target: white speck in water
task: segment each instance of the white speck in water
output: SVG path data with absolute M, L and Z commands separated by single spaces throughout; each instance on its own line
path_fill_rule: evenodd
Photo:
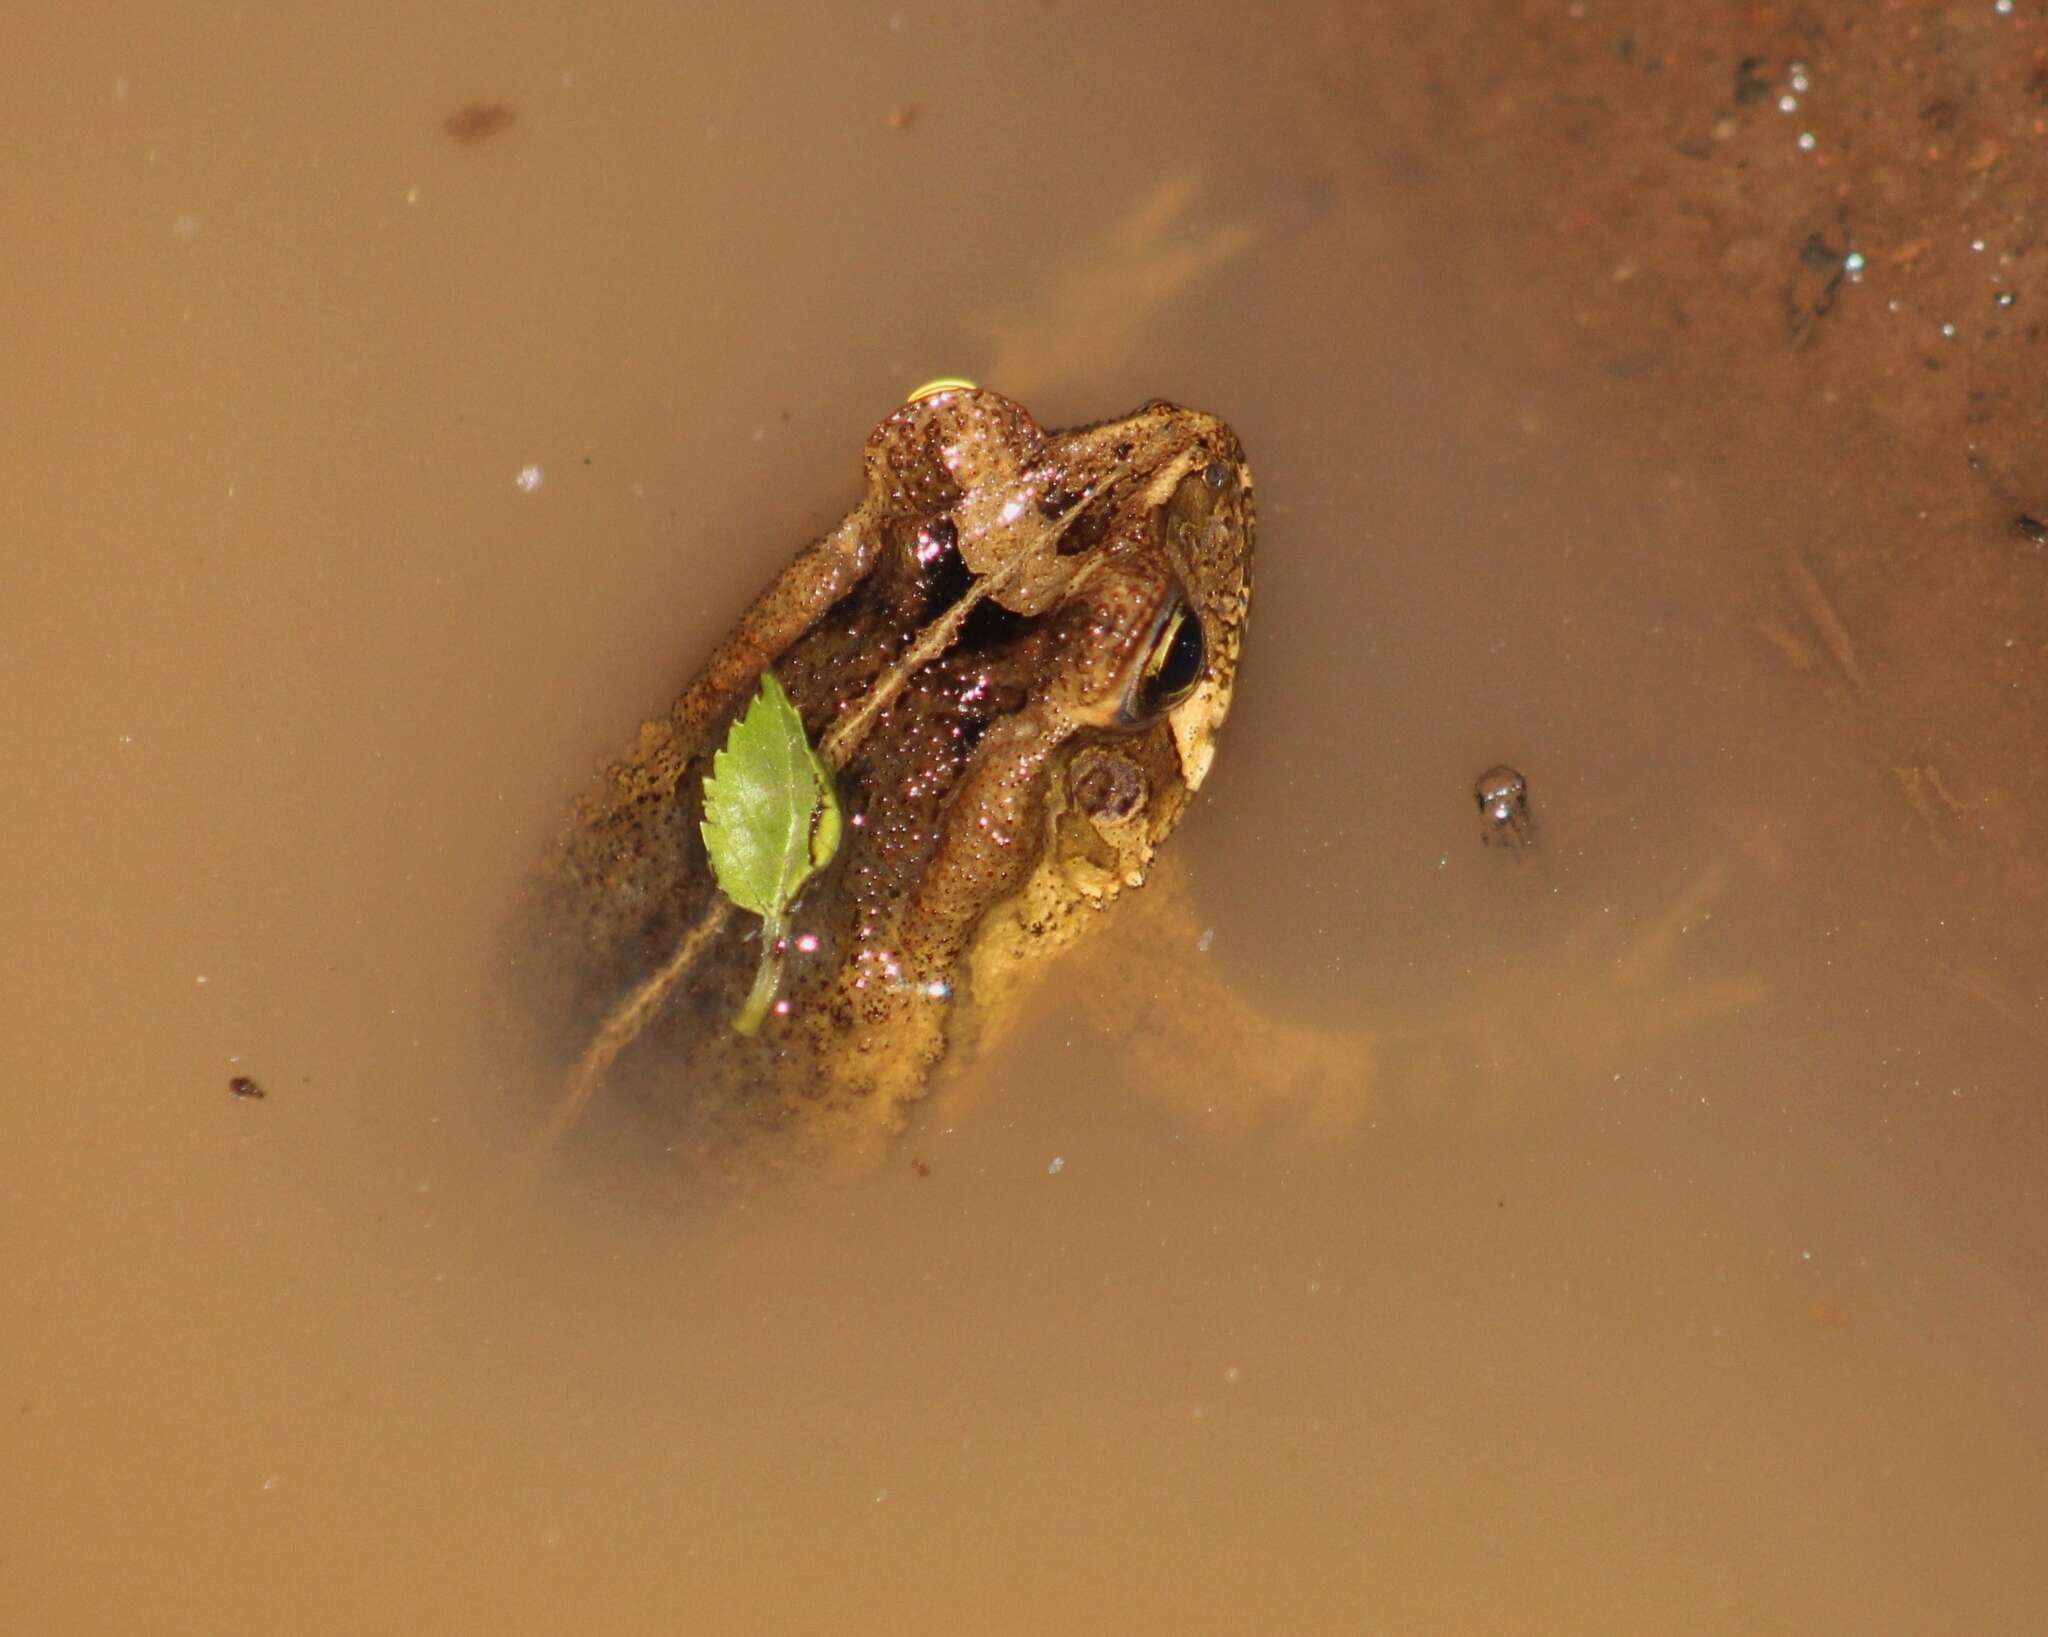
M 1970 243 L 1970 249 L 1975 253 L 1983 253 L 1986 247 L 1986 241 L 1981 238 L 1975 238 Z
M 2004 290 L 1996 293 L 1995 298 L 1996 305 L 2002 308 L 2009 308 L 2015 304 L 2017 297 L 2015 293 L 2009 290 Z
M 196 975 L 195 980 L 196 984 L 202 986 L 209 983 L 209 975 L 202 973 Z
M 520 468 L 514 479 L 516 487 L 523 493 L 531 494 L 539 489 L 543 481 L 543 470 L 538 463 L 531 463 Z
M 1063 1156 L 1055 1156 L 1050 1162 L 1048 1168 L 1048 1175 L 1056 1175 L 1063 1171 L 1066 1162 Z
M 1817 139 L 1811 131 L 1801 132 L 1797 140 L 1797 146 L 1803 152 L 1812 152 L 1817 146 Z
M 1953 339 L 1957 333 L 1957 326 L 1952 322 L 1945 322 L 1940 327 L 1940 333 L 1944 338 Z
M 1994 0 L 1994 12 L 2001 16 L 2010 16 L 2014 10 L 2014 0 Z
M 1196 942 L 1196 952 L 1206 954 L 1212 949 L 1215 938 L 1214 928 L 1203 930 Z
M 1798 98 L 1790 93 L 1784 93 L 1778 98 L 1777 106 L 1780 112 L 1788 115 L 1796 111 L 1798 107 Z
M 1852 282 L 1860 282 L 1866 266 L 1865 256 L 1860 252 L 1852 251 L 1845 256 L 1843 264 L 1844 272 Z
M 804 933 L 795 938 L 794 946 L 798 952 L 808 954 L 816 952 L 820 945 L 820 941 L 816 934 Z
M 260 1489 L 264 1492 L 274 1492 L 279 1489 L 281 1482 L 279 1475 L 272 1474 L 265 1477 L 260 1484 Z
M 876 1504 L 881 1504 L 886 1502 L 889 1497 L 889 1491 L 886 1486 L 877 1489 L 874 1496 L 874 1500 Z
M 1788 66 L 1788 81 L 1793 91 L 1803 94 L 1810 88 L 1810 72 L 1807 65 L 1802 62 L 1795 62 Z

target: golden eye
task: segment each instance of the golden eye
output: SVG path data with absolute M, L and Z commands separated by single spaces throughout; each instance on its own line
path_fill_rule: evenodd
M 1126 719 L 1136 724 L 1149 721 L 1183 701 L 1198 683 L 1206 664 L 1206 647 L 1200 620 L 1184 601 L 1177 598 L 1162 617 L 1125 709 Z

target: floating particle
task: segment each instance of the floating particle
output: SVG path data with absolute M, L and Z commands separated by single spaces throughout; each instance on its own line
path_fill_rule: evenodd
M 229 1079 L 228 1086 L 231 1095 L 239 1099 L 252 1100 L 259 1100 L 268 1096 L 266 1091 L 254 1078 L 244 1075 L 238 1075 Z
M 1797 140 L 1797 146 L 1803 152 L 1812 152 L 1817 146 L 1817 138 L 1811 131 L 1801 132 Z
M 541 466 L 535 463 L 529 463 L 521 468 L 514 477 L 515 485 L 523 493 L 532 494 L 541 487 L 543 480 L 543 472 Z
M 484 141 L 508 128 L 516 122 L 516 110 L 504 102 L 477 100 L 463 105 L 447 115 L 442 122 L 443 131 L 454 141 L 467 145 Z
M 1503 846 L 1515 852 L 1534 843 L 1536 827 L 1526 778 L 1516 768 L 1503 764 L 1490 768 L 1478 776 L 1474 785 L 1474 796 L 1481 820 L 1481 838 L 1486 844 Z

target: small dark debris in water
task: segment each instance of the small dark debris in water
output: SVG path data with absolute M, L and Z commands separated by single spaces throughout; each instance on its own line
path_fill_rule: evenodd
M 516 112 L 509 104 L 495 101 L 475 101 L 463 105 L 446 116 L 442 123 L 444 132 L 454 141 L 467 145 L 479 143 L 508 128 L 516 122 Z
M 2037 547 L 2048 547 L 2048 524 L 2031 514 L 2021 513 L 2014 519 L 2014 532 Z
M 1733 102 L 1739 107 L 1765 100 L 1772 94 L 1768 81 L 1759 73 L 1764 60 L 1753 55 L 1740 60 L 1735 68 L 1733 83 Z
M 1517 769 L 1503 764 L 1488 769 L 1475 780 L 1474 795 L 1481 818 L 1481 841 L 1517 852 L 1534 844 L 1535 822 L 1526 779 Z
M 1935 131 L 1946 133 L 1954 129 L 1961 111 L 1960 104 L 1953 98 L 1943 97 L 1930 100 L 1922 105 L 1918 111 L 1918 117 Z
M 1832 271 L 1838 268 L 1843 261 L 1845 253 L 1832 247 L 1824 235 L 1817 231 L 1809 234 L 1801 246 L 1800 255 L 1806 266 L 1819 271 Z
M 264 1099 L 267 1095 L 266 1090 L 254 1079 L 245 1075 L 236 1075 L 229 1080 L 228 1087 L 231 1095 L 239 1099 L 252 1100 Z
M 1795 344 L 1810 342 L 1814 325 L 1830 313 L 1853 267 L 1860 278 L 1863 259 L 1850 260 L 1852 250 L 1835 248 L 1821 232 L 1808 233 L 1799 248 L 1799 259 L 1803 267 L 1810 271 L 1829 275 L 1815 296 L 1803 302 L 1797 288 L 1788 288 L 1786 298 L 1788 334 Z
M 931 1175 L 932 1167 L 927 1161 L 920 1157 L 913 1156 L 910 1162 L 913 1173 L 921 1179 Z

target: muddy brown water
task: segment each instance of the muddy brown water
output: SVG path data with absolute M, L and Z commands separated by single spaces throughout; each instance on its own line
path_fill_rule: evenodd
M 2041 8 L 1838 27 L 1731 7 L 1159 8 L 604 8 L 359 8 L 346 23 L 216 6 L 45 14 L 7 111 L 0 643 L 5 986 L 0 1605 L 19 1632 L 1997 1631 L 2027 1629 L 2048 1599 L 2041 1359 L 2048 1236 L 2048 851 L 2041 826 L 2048 566 L 2015 522 L 2048 492 L 2038 417 Z M 918 380 L 963 372 L 1064 425 L 1168 394 L 1228 416 L 1253 453 L 1264 525 L 1252 643 L 1216 775 L 1172 851 L 1197 938 L 1148 895 L 1105 938 L 1176 938 L 1186 978 L 1104 948 L 1049 976 L 1022 1033 L 966 1069 L 877 1172 L 742 1191 L 694 1187 L 600 1103 L 555 1165 L 504 1196 L 548 1094 L 498 980 L 508 907 L 584 768 L 656 711 L 772 570 L 854 499 L 864 434 Z M 1541 835 L 1525 860 L 1481 846 L 1470 781 L 1501 760 L 1529 776 Z M 1219 980 L 1243 1012 L 1186 1005 Z

